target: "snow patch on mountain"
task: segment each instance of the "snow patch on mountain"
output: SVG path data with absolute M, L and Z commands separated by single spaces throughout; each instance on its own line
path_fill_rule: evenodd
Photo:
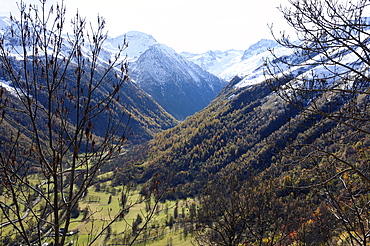
M 352 86 L 350 82 L 343 83 L 343 74 L 348 74 L 349 77 L 356 74 L 352 71 L 368 71 L 368 66 L 361 61 L 357 54 L 361 54 L 362 48 L 360 47 L 354 48 L 355 52 L 350 51 L 345 48 L 340 49 L 334 48 L 327 50 L 327 53 L 332 55 L 330 59 L 323 54 L 318 54 L 314 57 L 298 55 L 291 49 L 284 48 L 280 46 L 276 46 L 274 49 L 274 55 L 279 58 L 275 60 L 269 51 L 269 54 L 264 52 L 249 58 L 234 67 L 235 68 L 239 68 L 239 71 L 235 69 L 235 72 L 238 72 L 245 77 L 234 87 L 241 88 L 260 83 L 271 77 L 263 74 L 264 66 L 265 59 L 274 60 L 275 65 L 279 67 L 279 71 L 274 75 L 277 77 L 281 77 L 288 74 L 295 79 L 291 81 L 288 87 L 295 88 L 304 85 L 303 81 L 312 80 L 317 83 L 310 86 L 315 89 L 319 90 L 323 88 L 336 87 L 342 89 L 349 89 L 342 86 Z M 285 59 L 292 63 L 296 64 L 296 66 L 288 68 L 280 59 Z M 336 59 L 338 63 L 346 64 L 346 66 L 342 66 L 335 64 Z M 323 64 L 318 65 L 318 61 Z
M 15 88 L 10 85 L 11 83 L 10 81 L 0 80 L 0 88 L 2 88 L 6 90 L 12 94 L 12 95 L 17 96 L 17 93 Z
M 3 16 L 1 16 L 0 19 L 0 30 L 1 34 L 4 34 L 4 31 L 11 26 L 11 22 L 10 18 Z
M 345 81 L 343 84 L 343 74 L 349 74 L 347 75 L 349 78 L 357 76 L 354 71 L 362 71 L 362 73 L 369 73 L 369 69 L 367 65 L 363 63 L 355 53 L 355 52 L 360 55 L 362 51 L 362 47 L 354 48 L 354 52 L 345 51 L 345 48 L 339 49 L 335 49 L 328 50 L 329 55 L 331 52 L 333 61 L 337 61 L 339 63 L 346 64 L 346 67 L 334 64 L 332 61 L 328 61 L 328 63 L 324 65 L 313 66 L 305 72 L 299 75 L 296 80 L 298 84 L 302 81 L 314 79 L 317 83 L 312 85 L 312 88 L 317 89 L 321 89 L 323 83 L 325 83 L 325 87 L 336 87 L 345 90 L 352 86 L 352 82 Z M 315 63 L 315 61 L 320 60 L 324 61 L 329 59 L 325 55 L 319 54 L 312 59 L 305 62 L 305 66 L 309 67 L 310 65 Z M 341 55 L 337 56 L 336 53 L 341 53 Z M 293 72 L 296 70 L 295 68 Z
M 182 52 L 181 55 L 187 59 L 193 62 L 199 66 L 203 69 L 217 76 L 227 68 L 239 62 L 240 62 L 243 52 L 242 50 L 236 50 L 232 49 L 224 52 L 222 51 L 208 51 L 202 54 L 196 54 L 188 52 Z
M 263 78 L 263 65 L 266 59 L 274 59 L 273 55 L 271 54 L 270 49 L 274 50 L 275 55 L 279 56 L 286 55 L 290 54 L 292 52 L 289 49 L 283 48 L 276 43 L 276 41 L 263 39 L 258 42 L 250 46 L 244 53 L 239 64 L 238 62 L 224 71 L 218 76 L 228 81 L 237 76 L 245 78 L 237 86 L 243 87 L 245 83 L 245 85 L 249 85 L 257 83 L 260 83 Z

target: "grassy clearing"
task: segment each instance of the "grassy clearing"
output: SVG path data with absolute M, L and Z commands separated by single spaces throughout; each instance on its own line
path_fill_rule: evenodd
M 95 187 L 89 187 L 87 196 L 79 202 L 79 210 L 81 211 L 78 217 L 72 220 L 69 230 L 74 231 L 78 231 L 78 233 L 67 238 L 67 242 L 74 241 L 73 245 L 84 246 L 100 231 L 110 223 L 121 210 L 122 187 L 111 187 L 110 180 L 100 184 L 99 190 Z M 184 245 L 182 246 L 191 245 L 191 237 L 188 232 L 186 238 L 184 234 L 184 229 L 189 220 L 189 212 L 190 204 L 194 202 L 190 200 L 180 200 L 178 201 L 168 201 L 158 204 L 153 217 L 137 238 L 138 245 Z M 138 189 L 131 191 L 127 197 L 127 202 L 130 206 L 129 212 L 112 224 L 93 245 L 111 245 L 115 243 L 121 243 L 125 240 L 132 240 L 143 227 L 147 216 L 146 205 L 143 201 Z M 12 226 L 6 226 L 0 231 L 3 236 L 13 230 Z M 143 221 L 137 225 L 136 231 L 132 227 L 139 216 Z M 5 221 L 5 217 L 0 210 L 0 221 Z M 109 177 L 109 173 L 101 177 L 103 179 Z M 0 196 L 1 202 L 7 198 Z M 42 201 L 38 206 L 43 205 Z
M 154 216 L 147 226 L 146 230 L 141 233 L 137 240 L 138 245 L 191 245 L 191 236 L 184 237 L 183 228 L 184 222 L 179 222 L 186 220 L 189 213 L 189 205 L 192 201 L 178 200 L 180 201 L 168 201 L 164 203 L 159 203 Z M 79 229 L 78 240 L 74 245 L 84 246 L 89 239 L 89 235 L 96 235 L 97 231 L 108 224 L 112 219 L 121 209 L 121 189 L 117 187 L 113 193 L 112 189 L 96 191 L 94 187 L 90 187 L 87 197 L 79 204 L 81 211 L 88 210 L 90 220 L 83 220 L 84 215 L 83 213 L 71 224 L 71 229 Z M 111 225 L 109 231 L 109 237 L 106 232 L 94 245 L 107 245 L 115 243 L 121 243 L 126 239 L 132 240 L 136 234 L 133 231 L 132 226 L 139 214 L 143 221 L 137 226 L 139 231 L 144 224 L 145 218 L 147 215 L 145 202 L 137 202 L 141 199 L 138 188 L 128 196 L 128 204 L 132 204 L 132 206 L 126 215 Z M 175 209 L 177 209 L 177 218 L 174 220 Z M 110 182 L 107 182 L 105 187 L 109 187 Z M 172 216 L 172 224 L 169 223 Z

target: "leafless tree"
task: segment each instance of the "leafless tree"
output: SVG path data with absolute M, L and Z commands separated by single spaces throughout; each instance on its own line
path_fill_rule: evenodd
M 291 235 L 299 230 L 296 221 L 292 218 L 299 218 L 297 212 L 300 206 L 294 203 L 290 205 L 277 197 L 277 191 L 271 181 L 263 181 L 259 178 L 255 177 L 251 177 L 246 181 L 238 180 L 233 174 L 226 178 L 218 178 L 210 182 L 199 197 L 198 204 L 196 238 L 198 245 L 223 245 L 227 246 L 240 245 L 279 245 L 292 243 Z
M 369 117 L 368 113 L 369 59 L 370 51 L 368 45 L 370 36 L 368 31 L 370 24 L 369 19 L 363 16 L 363 12 L 370 3 L 365 0 L 339 2 L 335 0 L 324 1 L 320 0 L 311 0 L 307 1 L 290 1 L 291 7 L 280 8 L 287 22 L 296 30 L 298 40 L 292 41 L 283 33 L 281 37 L 274 37 L 282 46 L 292 49 L 294 56 L 299 59 L 292 60 L 287 57 L 278 57 L 273 61 L 267 61 L 266 71 L 273 89 L 281 98 L 310 115 L 319 114 L 328 119 L 347 126 L 355 130 L 365 134 L 369 133 L 367 122 Z M 345 103 L 345 107 L 338 108 L 339 99 L 341 103 Z
M 289 6 L 279 8 L 288 24 L 296 31 L 297 37 L 290 37 L 283 32 L 278 36 L 273 32 L 276 41 L 281 45 L 292 50 L 291 55 L 277 57 L 273 60 L 266 60 L 266 74 L 267 82 L 278 97 L 284 102 L 297 108 L 300 114 L 292 118 L 290 124 L 297 127 L 291 131 L 296 131 L 298 125 L 309 130 L 293 139 L 290 145 L 282 151 L 284 156 L 283 163 L 299 172 L 311 170 L 306 187 L 326 187 L 331 182 L 337 182 L 343 184 L 337 189 L 325 189 L 335 215 L 344 223 L 342 229 L 346 230 L 354 245 L 365 245 L 368 237 L 367 229 L 355 221 L 366 221 L 368 201 L 367 194 L 363 189 L 360 195 L 347 185 L 350 180 L 355 183 L 361 180 L 367 187 L 370 182 L 370 178 L 368 170 L 368 160 L 362 156 L 364 152 L 368 152 L 370 127 L 369 94 L 370 78 L 369 67 L 370 63 L 369 34 L 370 21 L 366 15 L 370 2 L 365 0 L 348 1 L 326 0 L 307 0 L 303 1 L 289 0 Z M 341 191 L 348 195 L 347 210 L 342 209 Z M 344 211 L 348 214 L 349 206 L 357 216 L 350 216 L 346 218 Z M 361 196 L 361 207 L 359 203 L 359 196 Z
M 46 0 L 40 0 L 39 6 L 26 4 L 21 1 L 18 5 L 20 14 L 18 18 L 11 16 L 11 26 L 0 38 L 0 61 L 2 82 L 0 104 L 1 113 L 0 130 L 0 169 L 1 185 L 0 212 L 5 221 L 0 224 L 1 231 L 11 225 L 13 234 L 4 239 L 5 234 L 0 236 L 3 242 L 26 245 L 42 245 L 45 240 L 51 241 L 56 245 L 65 245 L 71 222 L 71 214 L 99 174 L 99 170 L 121 151 L 128 135 L 128 116 L 119 101 L 119 95 L 122 85 L 128 80 L 126 59 L 120 57 L 127 45 L 126 40 L 119 48 L 119 52 L 107 62 L 102 61 L 102 45 L 108 36 L 104 28 L 105 22 L 102 17 L 97 17 L 97 24 L 89 24 L 77 13 L 71 23 L 72 30 L 70 34 L 63 34 L 69 22 L 65 20 L 66 10 L 63 2 L 47 7 Z M 125 214 L 130 204 L 124 203 L 117 215 L 111 215 L 111 221 L 102 227 L 89 238 L 89 245 L 95 242 L 114 221 Z

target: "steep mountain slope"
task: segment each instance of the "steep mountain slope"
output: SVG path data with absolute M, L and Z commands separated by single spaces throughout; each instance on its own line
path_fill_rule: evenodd
M 145 51 L 135 62 L 131 63 L 131 76 L 141 88 L 154 98 L 163 108 L 178 119 L 182 120 L 205 107 L 218 93 L 226 83 L 217 77 L 205 71 L 195 64 L 186 60 L 172 49 L 162 44 L 155 44 Z
M 129 125 L 132 129 L 132 140 L 137 143 L 148 140 L 154 137 L 155 134 L 161 131 L 166 129 L 171 128 L 178 124 L 177 120 L 165 110 L 151 97 L 134 83 L 130 80 L 121 90 L 120 96 L 121 98 L 121 103 L 131 116 L 132 120 L 131 119 Z
M 154 140 L 149 143 L 147 165 L 143 178 L 143 182 L 156 173 L 163 173 L 167 176 L 174 177 L 171 181 L 181 197 L 195 194 L 204 184 L 211 177 L 218 174 L 222 170 L 246 170 L 250 167 L 262 170 L 270 165 L 272 156 L 277 153 L 277 149 L 265 142 L 267 137 L 277 131 L 287 123 L 289 115 L 297 113 L 292 109 L 287 110 L 284 104 L 277 97 L 272 97 L 269 87 L 264 83 L 246 88 L 226 90 L 206 108 L 187 119 L 174 128 L 156 135 Z M 234 84 L 240 79 L 235 78 Z
M 177 125 L 178 121 L 175 119 L 168 113 L 140 88 L 136 84 L 131 81 L 127 81 L 122 87 L 118 96 L 120 99 L 118 107 L 124 109 L 126 119 L 122 122 L 129 123 L 130 128 L 129 139 L 131 143 L 141 143 L 149 140 L 157 133 L 161 131 Z M 11 86 L 11 82 L 7 81 L 1 74 L 0 79 L 3 81 L 0 86 L 2 88 L 6 90 L 9 95 L 8 100 L 13 104 L 17 105 L 18 97 L 13 94 L 15 89 Z M 105 93 L 105 89 L 95 92 L 95 96 L 99 97 Z M 103 116 L 96 125 L 103 125 L 107 123 Z M 99 135 L 100 129 L 95 127 L 94 132 Z M 27 122 L 22 122 L 26 125 L 30 123 Z M 10 122 L 9 127 L 14 127 Z M 70 120 L 73 125 L 73 119 L 70 119 Z M 68 73 L 72 73 L 74 71 L 68 71 Z
M 162 108 L 154 99 L 145 92 L 135 83 L 131 80 L 128 80 L 121 89 L 118 96 L 120 99 L 119 101 L 120 107 L 125 109 L 126 117 L 130 115 L 130 126 L 132 135 L 129 139 L 136 144 L 151 139 L 156 133 L 174 126 L 178 123 L 176 119 Z M 19 46 L 19 40 L 8 33 L 11 22 L 8 17 L 1 17 L 0 22 L 1 32 L 4 36 L 4 42 L 5 48 L 9 47 L 13 47 L 17 50 L 21 50 L 21 46 Z M 112 53 L 107 50 L 103 50 L 99 60 L 100 67 L 98 66 L 95 71 L 95 76 L 106 76 L 106 81 L 114 81 L 113 76 L 114 78 L 113 70 L 110 74 L 104 75 L 104 68 L 108 63 L 108 61 L 111 57 Z M 62 51 L 58 56 L 62 63 L 63 58 L 69 56 L 71 51 L 70 45 L 66 36 L 64 36 L 64 41 Z M 10 92 L 15 90 L 11 82 L 0 72 L 1 87 Z M 22 52 L 9 54 L 15 57 L 14 61 L 14 65 L 17 66 L 23 61 L 23 57 L 19 56 Z M 105 87 L 95 93 L 96 96 L 102 95 L 110 90 L 110 85 L 108 82 Z M 72 63 L 66 73 L 73 77 L 75 67 L 72 59 Z M 84 44 L 86 48 L 82 50 L 84 57 L 90 57 L 90 52 L 88 48 L 88 44 Z M 17 104 L 17 97 L 11 96 L 10 98 L 14 104 Z M 136 54 L 139 48 L 131 50 L 133 54 Z M 112 46 L 113 42 L 105 44 L 108 47 Z M 102 117 L 101 124 L 107 124 Z M 115 42 L 120 44 L 120 37 Z M 99 133 L 99 128 L 94 130 Z M 117 52 L 117 48 L 112 50 Z M 149 35 L 147 40 L 151 39 Z M 11 123 L 8 127 L 12 127 Z M 73 84 L 73 81 L 68 82 Z M 70 120 L 73 124 L 73 119 Z M 68 86 L 74 86 L 69 84 Z

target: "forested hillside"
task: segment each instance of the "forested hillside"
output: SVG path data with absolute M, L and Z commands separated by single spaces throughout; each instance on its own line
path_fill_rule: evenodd
M 369 61 L 365 59 L 369 54 L 368 18 L 362 18 L 363 2 L 345 6 L 329 1 L 314 7 L 314 2 L 305 2 L 303 8 L 299 1 L 292 3 L 292 9 L 282 9 L 288 22 L 301 34 L 299 41 L 291 41 L 285 35 L 275 40 L 290 52 L 281 56 L 280 50 L 270 50 L 272 56 L 265 58 L 263 63 L 244 78 L 235 77 L 207 107 L 173 128 L 159 133 L 147 144 L 132 151 L 127 160 L 123 159 L 132 169 L 139 168 L 140 174 L 134 177 L 144 184 L 141 194 L 147 194 L 153 187 L 152 182 L 159 179 L 170 192 L 165 198 L 172 199 L 194 197 L 199 201 L 198 220 L 199 232 L 196 237 L 199 243 L 233 245 L 244 242 L 261 245 L 358 245 L 366 245 L 369 239 L 368 215 L 369 207 L 369 152 L 370 148 L 369 127 Z M 323 9 L 329 9 L 332 20 L 321 15 Z M 114 182 L 121 183 L 120 176 L 116 176 Z
M 160 179 L 170 192 L 164 197 L 171 199 L 196 197 L 204 193 L 211 196 L 210 200 L 203 200 L 203 195 L 199 198 L 208 208 L 217 201 L 226 203 L 229 207 L 235 198 L 229 198 L 229 193 L 247 185 L 249 191 L 240 191 L 244 195 L 254 193 L 252 200 L 242 206 L 258 208 L 256 212 L 265 214 L 259 223 L 273 219 L 273 226 L 285 226 L 285 230 L 278 230 L 280 234 L 287 235 L 294 231 L 297 235 L 287 241 L 301 240 L 311 244 L 320 244 L 337 234 L 329 230 L 328 226 L 340 228 L 342 221 L 335 219 L 335 214 L 330 213 L 331 206 L 326 203 L 328 199 L 339 203 L 340 196 L 347 196 L 348 188 L 332 178 L 336 176 L 336 168 L 344 170 L 339 161 L 327 165 L 325 155 L 318 150 L 339 154 L 349 161 L 353 161 L 367 174 L 366 167 L 369 159 L 370 139 L 364 134 L 359 135 L 348 126 L 329 120 L 318 114 L 307 116 L 271 91 L 271 84 L 264 83 L 240 89 L 227 88 L 205 109 L 188 118 L 175 127 L 157 134 L 149 143 L 135 148 L 128 155 L 130 161 L 124 158 L 117 163 L 126 163 L 122 169 L 119 168 L 113 182 L 119 184 L 133 178 L 146 184 L 141 193 L 146 194 L 152 186 L 151 178 Z M 350 187 L 358 192 L 365 188 L 359 177 L 355 175 Z M 221 207 L 199 211 L 199 216 L 218 218 L 215 214 Z M 245 220 L 256 226 L 255 230 L 259 230 L 256 221 L 257 214 L 248 214 Z M 261 237 L 266 238 L 271 229 L 265 228 Z M 230 181 L 237 178 L 238 185 L 232 187 Z M 235 78 L 229 85 L 235 84 L 241 79 Z M 338 105 L 343 105 L 342 99 L 338 99 Z M 310 210 L 302 210 L 303 207 L 310 207 Z M 326 184 L 326 178 L 332 181 Z M 316 186 L 324 182 L 325 186 Z M 302 223 L 294 223 L 298 219 Z
M 244 169 L 247 174 L 251 169 L 262 171 L 276 163 L 280 150 L 284 149 L 291 140 L 308 135 L 311 142 L 313 142 L 336 125 L 327 123 L 324 127 L 319 128 L 316 123 L 320 121 L 320 117 L 308 119 L 299 115 L 299 111 L 286 103 L 272 92 L 268 84 L 264 83 L 241 89 L 226 89 L 205 109 L 197 113 L 175 127 L 156 135 L 154 139 L 143 149 L 138 148 L 137 151 L 146 153 L 145 164 L 145 172 L 141 180 L 146 180 L 157 172 L 166 176 L 169 172 L 174 174 L 171 181 L 176 189 L 180 198 L 197 194 L 204 185 L 216 174 L 222 172 L 230 173 Z M 234 78 L 231 84 L 236 83 L 240 78 Z

